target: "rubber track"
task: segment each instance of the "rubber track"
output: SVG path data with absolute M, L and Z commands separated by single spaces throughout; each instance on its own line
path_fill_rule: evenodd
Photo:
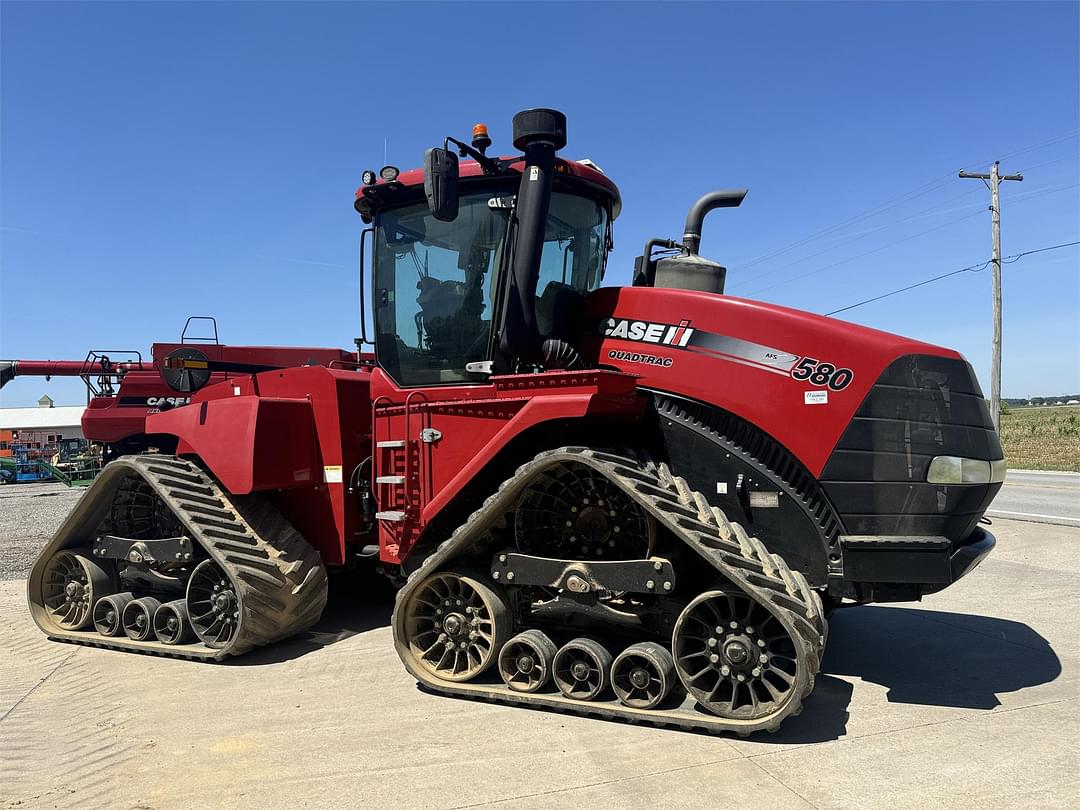
M 634 451 L 615 451 L 576 447 L 566 447 L 542 453 L 521 467 L 411 575 L 396 600 L 392 621 L 396 650 L 408 670 L 425 689 L 442 694 L 559 711 L 600 718 L 713 733 L 733 732 L 743 737 L 761 730 L 775 731 L 785 718 L 800 713 L 803 699 L 812 691 L 827 637 L 827 626 L 819 595 L 809 587 L 801 572 L 792 571 L 780 557 L 770 553 L 758 539 L 748 535 L 742 526 L 731 521 L 667 468 Z M 454 684 L 438 679 L 414 665 L 404 630 L 404 605 L 421 582 L 485 539 L 488 530 L 505 524 L 505 517 L 513 510 L 522 487 L 544 470 L 567 462 L 588 466 L 610 479 L 668 530 L 714 567 L 718 574 L 770 611 L 790 634 L 797 651 L 796 684 L 788 701 L 771 714 L 756 720 L 725 719 L 693 709 L 691 697 L 679 708 L 643 710 L 625 706 L 615 700 L 586 702 L 572 700 L 557 693 L 517 693 L 501 684 L 468 683 Z
M 327 573 L 318 554 L 264 495 L 230 496 L 202 469 L 188 460 L 166 455 L 125 456 L 111 463 L 83 498 L 76 511 L 92 506 L 96 497 L 109 497 L 109 492 L 94 493 L 101 484 L 106 491 L 116 475 L 137 475 L 151 486 L 183 524 L 185 531 L 226 573 L 241 601 L 241 614 L 236 635 L 227 646 L 215 650 L 198 641 L 182 645 L 166 645 L 156 641 L 137 642 L 125 637 L 105 637 L 92 630 L 69 631 L 55 627 L 33 599 L 34 587 L 46 560 L 59 549 L 90 545 L 92 537 L 68 527 L 73 525 L 70 518 L 36 561 L 28 584 L 32 614 L 41 629 L 55 639 L 101 647 L 151 653 L 196 660 L 221 660 L 282 639 L 305 630 L 319 619 L 327 601 Z

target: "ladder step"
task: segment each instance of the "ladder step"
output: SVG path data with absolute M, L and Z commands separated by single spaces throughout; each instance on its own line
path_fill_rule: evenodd
M 402 511 L 381 511 L 375 513 L 375 519 L 380 520 L 394 522 L 403 522 L 406 516 L 406 513 Z
M 404 475 L 386 475 L 384 476 L 377 476 L 375 482 L 378 484 L 404 485 L 406 479 Z
M 405 447 L 405 440 L 389 440 L 387 441 L 383 441 L 377 442 L 377 448 L 382 449 L 397 449 Z

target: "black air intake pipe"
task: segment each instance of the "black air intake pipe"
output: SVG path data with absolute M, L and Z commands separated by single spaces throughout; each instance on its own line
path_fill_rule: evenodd
M 516 230 L 511 277 L 507 292 L 504 325 L 500 335 L 499 348 L 504 355 L 532 362 L 540 360 L 540 339 L 535 316 L 535 299 L 554 174 L 556 152 L 566 145 L 566 116 L 559 111 L 548 109 L 531 109 L 516 114 L 513 119 L 513 145 L 524 152 L 525 162 L 516 201 Z
M 707 213 L 717 208 L 738 207 L 748 192 L 746 188 L 735 190 L 724 190 L 712 192 L 701 197 L 692 205 L 688 213 L 684 228 L 683 243 L 689 255 L 697 255 L 699 251 L 703 221 Z

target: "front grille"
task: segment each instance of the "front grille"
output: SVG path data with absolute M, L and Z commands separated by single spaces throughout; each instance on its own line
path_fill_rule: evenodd
M 839 513 L 849 535 L 923 535 L 944 536 L 955 542 L 967 537 L 1001 485 L 937 485 L 926 483 L 927 470 L 934 456 L 947 455 L 986 460 L 1002 459 L 1000 441 L 993 427 L 988 407 L 971 366 L 963 360 L 923 355 L 905 355 L 891 364 L 874 385 L 836 446 L 821 476 L 824 490 Z

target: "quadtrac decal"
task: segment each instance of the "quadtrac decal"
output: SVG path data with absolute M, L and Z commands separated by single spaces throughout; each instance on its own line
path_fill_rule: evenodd
M 834 363 L 826 363 L 763 344 L 692 328 L 689 318 L 673 324 L 624 319 L 608 318 L 600 323 L 600 333 L 605 337 L 669 347 L 708 355 L 768 372 L 838 391 L 847 387 L 853 380 L 853 372 Z M 607 353 L 610 359 L 667 367 L 673 365 L 671 358 L 640 353 L 612 350 Z
M 673 358 L 654 355 L 645 353 L 631 352 L 613 349 L 608 352 L 607 356 L 611 360 L 642 364 L 667 368 L 673 367 L 674 363 Z

